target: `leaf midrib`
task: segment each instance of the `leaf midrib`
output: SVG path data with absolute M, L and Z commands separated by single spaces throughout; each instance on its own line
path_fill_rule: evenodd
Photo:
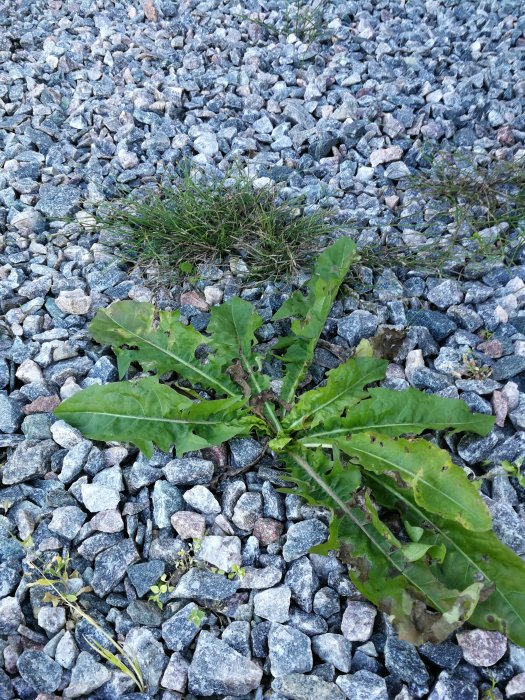
M 443 490 L 440 490 L 421 477 L 416 476 L 413 472 L 403 467 L 403 465 L 391 461 L 387 458 L 368 451 L 366 449 L 357 447 L 352 443 L 352 450 L 359 454 L 365 455 L 372 459 L 377 460 L 390 467 L 396 472 L 409 475 L 412 479 L 416 479 L 424 484 L 441 498 L 447 500 L 458 508 L 458 515 L 466 511 L 464 503 L 458 502 L 448 493 Z M 476 521 L 475 512 L 473 515 L 471 511 L 467 511 L 474 517 L 474 521 Z M 345 450 L 341 445 L 341 449 Z M 366 467 L 362 467 L 367 471 Z M 480 527 L 476 524 L 476 528 Z
M 511 609 L 518 619 L 522 620 L 525 626 L 525 618 L 521 616 L 510 601 L 499 588 L 497 579 L 488 576 L 472 558 L 462 549 L 456 544 L 454 540 L 441 529 L 435 522 L 431 521 L 432 527 L 462 556 L 487 580 L 494 585 L 499 594 Z M 429 521 L 428 514 L 420 510 L 418 506 L 409 500 L 399 491 L 393 488 L 385 481 L 380 481 L 377 475 L 371 473 L 367 473 L 365 478 L 377 483 L 383 488 L 389 491 L 397 499 L 402 500 L 405 505 L 416 513 L 421 519 L 421 521 Z
M 220 388 L 227 394 L 232 397 L 236 397 L 236 394 L 198 367 L 193 365 L 186 360 L 149 340 L 138 333 L 121 324 L 108 313 L 106 313 L 109 319 L 119 328 L 137 338 L 157 350 L 174 359 L 179 363 L 200 375 L 215 386 Z M 206 338 L 203 338 L 203 343 L 207 343 Z
M 312 444 L 304 442 L 305 439 L 327 438 L 345 436 L 349 433 L 368 431 L 376 429 L 393 428 L 400 428 L 414 426 L 422 428 L 424 430 L 444 430 L 451 427 L 451 421 L 433 422 L 430 428 L 428 422 L 407 421 L 409 422 L 375 423 L 371 423 L 361 426 L 354 426 L 344 427 L 327 431 L 320 431 L 308 434 L 301 439 L 301 443 L 309 447 L 322 446 L 312 442 Z M 461 426 L 466 426 L 478 423 L 474 419 L 471 421 L 461 420 Z M 407 434 L 412 431 L 407 430 Z M 455 428 L 456 432 L 459 429 Z

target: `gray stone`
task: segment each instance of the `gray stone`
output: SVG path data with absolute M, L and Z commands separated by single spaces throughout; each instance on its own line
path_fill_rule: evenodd
M 244 577 L 239 581 L 239 589 L 266 589 L 271 588 L 280 582 L 282 578 L 282 571 L 276 567 L 271 566 L 267 566 L 261 569 L 246 566 L 248 567 L 244 567 L 245 571 Z
M 341 635 L 333 633 L 326 633 L 312 638 L 312 648 L 315 654 L 324 661 L 332 664 L 335 668 L 344 673 L 348 673 L 351 667 L 352 649 L 352 644 L 346 638 Z
M 69 630 L 66 630 L 57 645 L 55 653 L 55 659 L 59 665 L 68 670 L 72 669 L 79 653 L 79 651 L 72 634 Z
M 429 290 L 427 297 L 430 302 L 442 310 L 454 305 L 462 303 L 463 297 L 463 293 L 460 284 L 453 280 L 445 280 Z
M 344 700 L 345 696 L 337 686 L 333 683 L 325 681 L 315 675 L 305 675 L 297 673 L 293 673 L 274 679 L 272 683 L 272 690 L 281 696 L 290 700 Z
M 62 669 L 59 664 L 42 651 L 30 650 L 25 650 L 21 654 L 17 661 L 17 667 L 21 676 L 32 689 L 39 693 L 53 693 L 59 687 L 62 677 Z
M 111 679 L 111 672 L 103 665 L 95 660 L 91 654 L 85 651 L 81 651 L 72 670 L 70 683 L 64 692 L 64 697 L 76 698 L 88 695 L 96 690 Z
M 169 650 L 180 652 L 186 652 L 204 624 L 207 618 L 205 617 L 196 625 L 194 613 L 200 610 L 195 603 L 191 602 L 169 618 L 162 626 L 162 637 Z
M 268 643 L 271 674 L 275 677 L 285 676 L 291 673 L 303 673 L 311 671 L 313 666 L 313 661 L 310 638 L 305 634 L 291 627 L 279 624 L 272 623 L 268 637 Z
M 87 517 L 85 513 L 81 509 L 76 506 L 64 506 L 54 510 L 51 521 L 48 526 L 49 530 L 68 540 L 74 539 L 80 530 Z
M 56 634 L 65 625 L 66 619 L 65 611 L 64 607 L 43 606 L 39 609 L 37 620 L 39 626 L 51 635 Z
M 236 504 L 233 512 L 232 521 L 237 527 L 248 532 L 252 531 L 257 520 L 262 515 L 262 497 L 260 493 L 254 492 L 246 492 L 241 495 Z
M 16 447 L 16 449 L 7 461 L 2 471 L 2 480 L 4 485 L 16 484 L 43 477 L 49 469 L 51 456 L 59 449 L 53 440 L 36 441 L 32 440 L 27 440 Z
M 439 676 L 436 683 L 428 696 L 428 700 L 478 700 L 479 696 L 478 690 L 475 685 L 469 683 L 462 679 L 457 679 L 453 678 L 444 670 Z
M 165 571 L 165 562 L 158 560 L 150 560 L 152 561 L 143 562 L 131 565 L 128 569 L 127 574 L 137 593 L 140 598 L 150 593 L 150 588 L 157 583 Z
M 356 310 L 349 315 L 338 322 L 338 334 L 343 338 L 353 347 L 357 345 L 361 339 L 370 337 L 374 335 L 377 329 L 379 323 L 379 319 L 368 311 L 360 310 Z
M 429 674 L 417 652 L 414 646 L 405 641 L 401 640 L 394 636 L 388 636 L 385 648 L 385 665 L 390 673 L 406 683 L 411 688 L 417 691 L 418 697 L 422 697 L 420 693 L 428 692 Z
M 283 548 L 283 556 L 286 562 L 290 562 L 308 553 L 311 548 L 328 540 L 328 529 L 326 525 L 319 520 L 314 518 L 298 522 L 291 525 L 286 534 L 286 542 Z
M 230 450 L 232 466 L 236 469 L 244 468 L 253 463 L 260 455 L 263 448 L 258 442 L 250 438 L 233 438 L 228 444 Z
M 0 433 L 15 433 L 20 427 L 23 416 L 21 404 L 13 398 L 9 398 L 4 392 L 0 392 Z
M 153 512 L 154 520 L 158 528 L 170 528 L 172 515 L 184 508 L 184 502 L 181 493 L 177 487 L 163 480 L 159 480 L 155 482 L 152 494 Z
M 330 618 L 331 616 L 339 613 L 341 608 L 339 595 L 336 591 L 329 587 L 323 587 L 316 592 L 313 603 L 313 611 L 318 615 L 320 615 L 326 619 Z
M 186 689 L 189 664 L 181 654 L 174 652 L 171 656 L 160 683 L 162 687 L 175 692 L 183 694 Z
M 493 521 L 493 528 L 496 535 L 508 546 L 521 556 L 525 555 L 525 524 L 509 502 L 505 501 L 489 501 L 489 508 Z
M 172 460 L 163 468 L 163 472 L 170 483 L 177 485 L 188 485 L 207 484 L 212 480 L 214 469 L 214 465 L 212 461 L 194 458 L 186 458 L 184 459 L 176 459 Z
M 191 663 L 188 669 L 188 691 L 197 695 L 229 695 L 240 696 L 251 692 L 259 686 L 262 676 L 262 670 L 258 665 L 241 655 L 224 642 L 215 638 L 212 634 L 205 631 L 201 631 Z
M 260 591 L 255 594 L 253 599 L 254 607 L 254 613 L 264 619 L 274 622 L 286 622 L 289 618 L 289 614 L 291 595 L 290 589 L 286 586 L 280 586 Z
M 319 585 L 319 580 L 314 570 L 310 561 L 307 557 L 302 557 L 292 562 L 285 576 L 285 583 L 291 591 L 292 598 L 301 608 L 307 612 L 311 612 L 313 608 L 313 596 Z
M 13 597 L 5 597 L 0 602 L 0 635 L 7 635 L 14 634 L 20 625 L 24 623 L 24 618 L 21 607 L 17 599 Z
M 492 378 L 497 381 L 506 380 L 512 378 L 525 371 L 525 356 L 515 355 L 510 355 L 512 356 L 505 357 L 495 362 L 492 371 Z
M 389 696 L 385 680 L 379 676 L 366 670 L 360 670 L 351 675 L 343 676 L 339 676 L 336 681 L 337 684 L 341 689 L 348 700 L 389 700 Z
M 133 624 L 139 627 L 159 627 L 162 621 L 162 612 L 158 605 L 152 601 L 136 599 L 138 600 L 132 600 L 127 606 L 126 611 Z
M 159 686 L 161 678 L 168 663 L 168 658 L 164 652 L 162 644 L 155 638 L 150 630 L 137 627 L 130 631 L 126 637 L 123 648 L 131 657 L 135 659 L 141 671 L 146 686 L 150 688 L 155 688 Z
M 87 440 L 83 440 L 71 448 L 65 456 L 61 468 L 58 478 L 62 483 L 67 484 L 71 483 L 81 472 L 92 449 L 92 443 Z
M 513 677 L 507 684 L 505 689 L 506 697 L 510 700 L 513 698 L 521 698 L 525 697 L 525 673 L 520 673 Z
M 70 186 L 56 186 L 49 184 L 42 184 L 39 191 L 40 198 L 36 208 L 46 216 L 52 219 L 58 219 L 66 217 L 72 213 L 78 205 L 80 201 L 80 192 L 76 187 Z
M 129 566 L 138 561 L 139 556 L 132 540 L 128 539 L 122 541 L 97 555 L 95 558 L 95 563 L 94 574 L 91 582 L 91 586 L 97 595 L 103 597 L 108 593 L 119 583 L 123 580 Z
M 193 568 L 182 576 L 173 593 L 173 598 L 186 598 L 200 600 L 222 601 L 228 598 L 234 594 L 239 586 L 237 580 L 231 580 L 222 575 L 213 573 L 209 571 Z
M 204 486 L 200 485 L 196 485 L 184 493 L 183 498 L 186 503 L 199 512 L 206 514 L 217 514 L 221 512 L 221 507 L 214 495 Z

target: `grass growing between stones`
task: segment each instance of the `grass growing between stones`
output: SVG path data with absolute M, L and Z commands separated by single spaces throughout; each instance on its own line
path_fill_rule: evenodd
M 126 260 L 144 267 L 156 265 L 162 279 L 175 279 L 192 270 L 194 266 L 205 263 L 223 263 L 228 256 L 239 256 L 247 268 L 249 277 L 263 280 L 274 279 L 293 274 L 307 265 L 312 256 L 318 249 L 318 240 L 333 230 L 322 211 L 305 213 L 303 200 L 297 199 L 282 201 L 277 190 L 271 184 L 257 189 L 249 177 L 239 172 L 224 177 L 216 176 L 193 177 L 189 170 L 185 170 L 179 179 L 172 185 L 164 185 L 139 196 L 135 194 L 99 207 L 95 217 L 98 227 L 118 236 L 121 242 L 121 253 Z
M 511 265 L 524 259 L 525 235 L 525 162 L 523 158 L 511 161 L 491 159 L 479 164 L 471 153 L 464 151 L 443 151 L 428 157 L 428 167 L 408 179 L 409 193 L 424 197 L 424 206 L 434 213 L 424 222 L 428 232 L 427 241 L 412 246 L 404 241 L 383 241 L 378 245 L 367 246 L 360 250 L 361 263 L 375 270 L 381 270 L 387 267 L 426 270 L 433 274 L 448 273 L 460 275 L 470 266 L 480 264 Z M 400 217 L 391 224 L 402 231 L 410 227 L 416 229 L 420 228 L 401 213 Z

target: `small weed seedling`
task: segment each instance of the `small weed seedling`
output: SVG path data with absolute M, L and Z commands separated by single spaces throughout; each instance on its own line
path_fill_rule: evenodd
M 206 616 L 206 612 L 197 606 L 196 608 L 192 609 L 188 616 L 187 620 L 196 626 L 199 628 Z
M 495 422 L 492 416 L 472 413 L 465 403 L 409 389 L 401 392 L 370 386 L 383 379 L 389 362 L 375 357 L 353 357 L 328 372 L 325 383 L 305 392 L 300 390 L 337 293 L 355 257 L 355 247 L 349 238 L 341 238 L 320 255 L 304 293 L 298 289 L 273 316 L 274 321 L 291 318 L 290 333 L 271 347 L 284 366 L 279 396 L 272 391 L 271 377 L 263 371 L 265 356 L 257 351 L 255 332 L 264 322 L 248 301 L 236 297 L 212 309 L 206 335 L 180 323 L 178 312 L 158 311 L 150 304 L 123 300 L 99 311 L 89 328 L 96 342 L 114 347 L 121 378 L 133 363 L 156 375 L 86 388 L 64 401 L 54 412 L 92 440 L 132 442 L 149 457 L 155 445 L 166 452 L 175 444 L 177 456 L 249 434 L 265 441 L 281 465 L 283 479 L 293 485 L 283 489 L 332 512 L 328 540 L 312 550 L 324 554 L 334 550 L 348 567 L 349 576 L 361 593 L 387 613 L 402 637 L 415 643 L 442 641 L 467 620 L 480 628 L 503 631 L 512 641 L 525 646 L 525 562 L 494 535 L 490 513 L 477 488 L 446 451 L 421 436 L 431 430 L 488 434 Z M 190 395 L 158 381 L 169 372 L 179 375 L 201 392 Z
M 161 598 L 174 590 L 174 586 L 170 582 L 170 578 L 168 574 L 163 574 L 159 580 L 156 584 L 150 587 L 151 594 L 148 598 L 148 600 L 154 602 L 162 611 L 164 604 Z
M 82 617 L 107 640 L 115 650 L 116 654 L 102 646 L 98 641 L 85 636 L 84 638 L 88 645 L 96 651 L 104 659 L 131 679 L 140 692 L 144 692 L 146 688 L 141 670 L 136 659 L 131 655 L 100 626 L 78 603 L 79 595 L 92 589 L 85 586 L 73 594 L 68 591 L 68 584 L 71 578 L 78 578 L 78 572 L 69 572 L 69 557 L 55 556 L 50 563 L 41 566 L 34 561 L 29 561 L 29 569 L 37 572 L 41 577 L 31 582 L 28 586 L 40 586 L 52 588 L 52 593 L 46 592 L 43 601 L 50 602 L 55 606 L 61 602 L 70 610 L 74 618 Z

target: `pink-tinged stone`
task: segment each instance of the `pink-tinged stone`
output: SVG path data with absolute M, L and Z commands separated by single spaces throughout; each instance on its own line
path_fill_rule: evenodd
M 482 352 L 487 356 L 493 359 L 498 359 L 502 357 L 503 351 L 503 347 L 500 341 L 496 340 L 489 340 L 479 344 L 477 347 L 478 350 Z
M 114 509 L 106 510 L 98 512 L 90 521 L 90 527 L 94 530 L 106 533 L 113 533 L 121 531 L 124 529 L 124 523 L 121 515 L 118 510 Z
M 157 21 L 158 13 L 153 0 L 143 0 L 143 7 L 144 13 L 146 17 L 149 21 Z
M 254 525 L 253 534 L 263 546 L 267 546 L 269 544 L 278 540 L 282 533 L 283 529 L 283 524 L 271 518 L 258 518 Z
M 519 404 L 520 397 L 519 386 L 514 382 L 510 381 L 505 384 L 502 390 L 502 394 L 507 398 L 508 406 L 508 411 L 510 412 L 517 408 Z
M 198 539 L 203 537 L 205 530 L 205 519 L 203 515 L 190 511 L 178 511 L 171 516 L 171 524 L 179 536 L 183 539 Z
M 508 125 L 504 125 L 498 130 L 498 134 L 497 138 L 499 143 L 504 146 L 510 146 L 514 145 L 515 141 L 514 134 L 512 128 Z
M 226 466 L 228 461 L 228 452 L 225 444 L 220 445 L 208 447 L 202 450 L 202 454 L 204 458 L 211 461 L 216 465 L 221 468 Z
M 482 667 L 490 667 L 497 663 L 505 654 L 507 650 L 507 639 L 502 633 L 475 629 L 456 634 L 458 643 L 462 649 L 464 659 L 469 663 L 475 666 Z
M 56 395 L 52 395 L 46 396 L 39 397 L 23 408 L 23 414 L 28 415 L 38 413 L 48 413 L 53 411 L 60 403 L 60 398 Z
M 492 405 L 494 413 L 496 417 L 496 426 L 503 427 L 508 411 L 508 401 L 506 397 L 502 392 L 498 391 L 494 391 L 492 398 Z
M 385 197 L 385 202 L 388 207 L 392 210 L 396 209 L 400 199 L 397 195 L 392 195 Z
M 370 155 L 370 162 L 373 167 L 386 163 L 400 160 L 403 154 L 403 150 L 398 146 L 390 146 L 390 147 L 381 149 L 377 149 L 373 151 Z
M 206 301 L 204 296 L 197 292 L 192 290 L 182 294 L 180 299 L 181 305 L 189 305 L 203 312 L 209 311 L 209 305 Z
M 369 640 L 373 632 L 374 624 L 377 612 L 376 608 L 369 603 L 358 601 L 349 601 L 341 622 L 341 630 L 345 638 L 350 641 L 365 641 Z

